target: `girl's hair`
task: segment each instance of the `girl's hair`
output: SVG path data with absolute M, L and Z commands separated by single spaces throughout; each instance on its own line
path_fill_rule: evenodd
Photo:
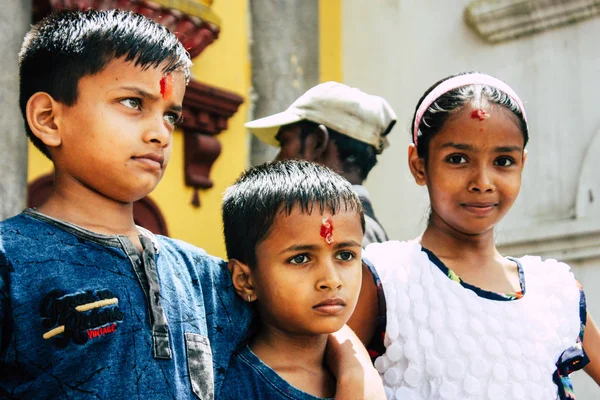
M 416 132 L 413 136 L 413 141 L 416 146 L 419 157 L 427 161 L 429 144 L 432 138 L 443 128 L 444 124 L 450 116 L 459 112 L 468 104 L 478 108 L 486 102 L 502 106 L 514 114 L 518 121 L 524 140 L 524 147 L 528 141 L 528 127 L 524 111 L 520 105 L 520 100 L 512 97 L 504 91 L 492 86 L 481 84 L 470 84 L 458 87 L 442 94 L 430 104 L 421 117 Z M 454 77 L 479 73 L 473 72 L 465 72 L 449 76 L 437 82 L 428 89 L 419 100 L 416 106 L 412 121 L 411 128 L 415 126 L 417 115 L 422 103 L 431 92 L 444 82 Z

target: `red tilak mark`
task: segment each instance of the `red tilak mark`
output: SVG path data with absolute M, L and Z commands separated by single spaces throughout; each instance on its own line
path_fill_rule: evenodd
M 481 121 L 482 121 L 489 118 L 491 116 L 485 110 L 481 109 L 475 109 L 471 114 L 471 118 L 477 119 L 475 118 L 477 118 Z
M 164 100 L 165 99 L 171 96 L 172 88 L 172 77 L 170 74 L 162 77 L 160 81 L 160 92 Z
M 332 244 L 333 242 L 333 223 L 331 217 L 323 218 L 320 230 L 320 236 L 324 238 L 325 242 L 328 244 Z

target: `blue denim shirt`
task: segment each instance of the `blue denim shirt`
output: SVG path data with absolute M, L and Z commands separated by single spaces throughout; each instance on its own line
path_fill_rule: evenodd
M 255 399 L 284 400 L 322 400 L 323 398 L 316 397 L 300 390 L 292 386 L 267 365 L 262 362 L 252 351 L 248 346 L 244 346 L 235 354 L 229 367 L 227 373 L 220 395 L 218 396 L 219 400 Z
M 140 236 L 143 252 L 138 251 L 125 236 L 100 235 L 45 216 L 32 210 L 27 211 L 0 224 L 0 398 L 155 399 L 213 399 L 223 382 L 232 353 L 243 340 L 251 319 L 251 312 L 242 300 L 235 295 L 226 263 L 189 244 L 146 232 Z

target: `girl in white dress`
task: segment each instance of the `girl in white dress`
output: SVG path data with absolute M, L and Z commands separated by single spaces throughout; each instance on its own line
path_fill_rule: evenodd
M 537 257 L 512 258 L 501 255 L 495 247 L 494 228 L 509 210 L 519 193 L 522 172 L 527 156 L 528 126 L 524 107 L 516 93 L 502 81 L 485 74 L 465 73 L 443 79 L 432 86 L 418 102 L 413 119 L 413 141 L 408 150 L 409 166 L 417 184 L 427 187 L 431 204 L 431 213 L 425 233 L 414 241 L 402 242 L 393 241 L 369 245 L 363 255 L 375 279 L 364 279 L 359 305 L 349 324 L 369 346 L 389 399 L 575 399 L 568 373 L 583 367 L 600 384 L 600 333 L 587 314 L 583 292 L 566 264 Z

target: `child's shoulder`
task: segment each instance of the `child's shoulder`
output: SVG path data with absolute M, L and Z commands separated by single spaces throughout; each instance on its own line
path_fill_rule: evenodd
M 372 263 L 376 268 L 378 272 L 384 271 L 391 268 L 395 271 L 407 269 L 414 264 L 423 262 L 428 263 L 428 256 L 422 250 L 420 243 L 416 240 L 409 241 L 389 241 L 381 243 L 373 243 L 367 246 L 364 251 L 363 256 L 367 263 Z
M 570 266 L 566 263 L 551 258 L 545 259 L 539 256 L 528 255 L 518 258 L 514 258 L 521 266 L 526 274 L 535 275 L 542 275 L 547 276 L 551 274 L 562 279 L 566 276 L 573 276 Z
M 24 212 L 4 220 L 0 221 L 0 251 L 4 251 L 6 246 L 9 246 L 13 243 L 27 240 L 33 233 L 38 231 L 40 227 L 38 222 L 34 219 L 28 217 Z
M 218 257 L 208 254 L 207 251 L 190 243 L 181 240 L 160 235 L 149 234 L 152 235 L 160 253 L 168 253 L 172 255 L 176 255 L 181 257 L 190 258 L 196 261 L 202 261 L 220 264 L 224 263 L 224 260 Z

